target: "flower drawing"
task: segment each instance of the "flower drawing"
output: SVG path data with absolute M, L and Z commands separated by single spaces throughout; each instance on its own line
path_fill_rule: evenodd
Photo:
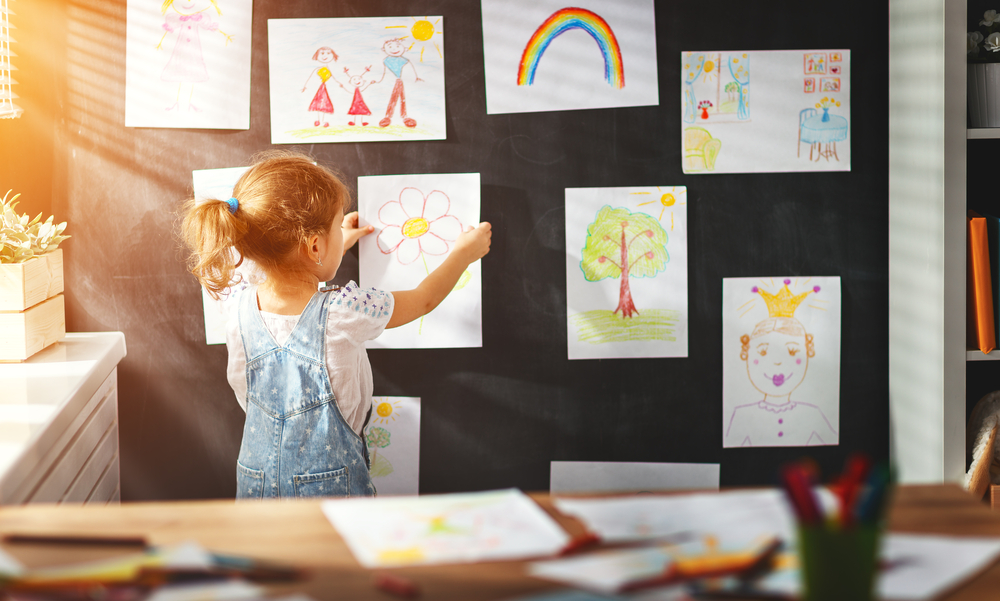
M 449 242 L 454 242 L 462 232 L 462 223 L 453 215 L 449 214 L 450 206 L 450 198 L 443 192 L 435 190 L 426 195 L 416 188 L 406 187 L 399 193 L 399 200 L 387 202 L 379 210 L 378 217 L 384 226 L 377 238 L 378 247 L 383 254 L 396 253 L 397 260 L 405 266 L 414 262 L 423 255 L 439 256 L 447 254 L 449 250 Z

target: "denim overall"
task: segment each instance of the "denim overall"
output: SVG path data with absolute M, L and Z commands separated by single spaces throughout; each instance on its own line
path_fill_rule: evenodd
M 318 292 L 310 300 L 284 346 L 279 346 L 266 327 L 257 308 L 257 288 L 251 286 L 241 297 L 238 310 L 239 326 L 247 361 L 247 414 L 237 468 L 237 499 L 247 499 L 332 496 L 372 496 L 376 493 L 369 474 L 367 446 L 345 421 L 336 402 L 326 367 L 325 346 L 328 304 L 333 297 L 331 292 Z

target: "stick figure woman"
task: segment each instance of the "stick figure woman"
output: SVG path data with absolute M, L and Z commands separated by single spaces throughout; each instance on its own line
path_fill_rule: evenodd
M 221 31 L 218 25 L 207 11 L 212 6 L 218 15 L 223 14 L 216 0 L 164 0 L 160 13 L 167 15 L 162 27 L 165 31 L 155 49 L 160 49 L 167 35 L 176 32 L 177 37 L 171 57 L 161 74 L 161 80 L 178 83 L 177 95 L 173 104 L 165 110 L 179 110 L 179 104 L 184 87 L 188 85 L 187 110 L 197 112 L 201 110 L 191 102 L 195 84 L 209 80 L 209 75 L 203 55 L 199 30 L 204 29 L 210 32 L 218 32 L 224 36 L 226 45 L 233 40 L 233 36 Z
M 327 90 L 326 82 L 332 79 L 337 85 L 346 90 L 343 85 L 334 77 L 332 72 L 327 65 L 339 58 L 332 48 L 323 46 L 317 49 L 311 59 L 323 63 L 311 72 L 303 86 L 302 92 L 305 92 L 314 74 L 320 78 L 320 84 L 310 103 L 308 111 L 316 114 L 314 124 L 317 128 L 322 123 L 323 127 L 329 127 L 328 116 L 334 114 L 334 107 Z
M 764 298 L 770 316 L 757 324 L 751 334 L 741 336 L 741 358 L 746 364 L 747 373 L 753 387 L 763 395 L 758 401 L 735 407 L 726 430 L 726 446 L 802 446 L 832 444 L 836 439 L 836 433 L 820 408 L 813 404 L 791 400 L 792 393 L 803 381 L 807 373 L 810 359 L 815 356 L 814 338 L 794 316 L 795 310 L 808 294 L 820 292 L 820 286 L 795 296 L 789 289 L 789 279 L 776 296 L 754 286 L 752 292 Z

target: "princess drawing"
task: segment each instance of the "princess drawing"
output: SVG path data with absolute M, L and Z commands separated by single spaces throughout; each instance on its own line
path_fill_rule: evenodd
M 769 317 L 757 323 L 750 335 L 742 334 L 740 356 L 752 385 L 761 395 L 756 401 L 735 407 L 725 431 L 725 446 L 802 446 L 836 444 L 838 435 L 820 408 L 814 404 L 792 399 L 793 393 L 802 383 L 806 376 L 810 361 L 816 354 L 813 336 L 794 315 L 797 308 L 809 294 L 820 293 L 819 285 L 800 294 L 793 294 L 789 288 L 790 280 L 785 279 L 783 288 L 775 295 L 755 286 L 750 291 L 761 296 L 767 306 Z
M 222 12 L 216 0 L 164 0 L 161 11 L 166 16 L 162 27 L 165 31 L 156 47 L 159 51 L 168 34 L 177 33 L 172 55 L 161 73 L 161 81 L 178 83 L 177 93 L 173 104 L 165 110 L 170 111 L 179 110 L 183 92 L 187 87 L 186 102 L 186 110 L 198 112 L 202 111 L 192 102 L 195 84 L 209 80 L 209 73 L 204 59 L 200 35 L 201 30 L 220 33 L 224 36 L 226 45 L 233 40 L 232 36 L 220 30 L 217 22 L 213 21 L 209 8 L 214 8 L 217 15 L 221 16 Z

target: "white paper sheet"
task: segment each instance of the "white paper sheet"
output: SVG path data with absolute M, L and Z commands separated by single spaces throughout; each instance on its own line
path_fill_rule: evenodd
M 358 177 L 358 201 L 361 226 L 373 225 L 376 230 L 359 241 L 359 278 L 361 286 L 393 291 L 413 289 L 431 272 L 443 262 L 464 227 L 478 225 L 480 221 L 480 178 L 478 173 L 465 174 L 424 174 Z M 386 330 L 376 339 L 367 343 L 368 348 L 454 348 L 482 346 L 482 301 L 481 260 L 470 265 L 455 287 L 438 307 L 429 314 L 401 327 Z
M 653 0 L 584 0 L 569 6 L 562 0 L 482 0 L 483 33 L 487 105 L 487 114 L 529 112 L 651 105 L 658 105 L 658 78 Z
M 219 168 L 192 171 L 195 202 L 202 202 L 206 200 L 222 200 L 230 198 L 234 187 L 239 178 L 249 167 Z M 225 324 L 236 298 L 231 294 L 226 294 L 218 300 L 212 298 L 203 287 L 202 294 L 206 340 L 206 344 L 225 344 L 226 340 Z M 241 281 L 236 285 L 241 289 L 249 285 L 253 269 L 248 260 L 237 269 Z M 258 273 L 253 277 L 259 277 Z
M 839 277 L 780 277 L 726 278 L 723 282 L 723 447 L 760 446 L 800 446 L 835 445 L 839 443 L 839 398 L 841 319 L 841 286 Z
M 520 559 L 554 554 L 568 544 L 569 536 L 540 507 L 520 491 L 512 489 L 488 492 L 367 499 L 324 500 L 322 507 L 325 514 L 344 539 L 359 563 L 367 568 Z
M 850 50 L 792 50 L 786 51 L 761 51 L 681 52 L 681 143 L 683 172 L 687 174 L 720 173 L 813 171 L 849 171 L 851 167 L 851 123 Z
M 446 139 L 444 69 L 444 21 L 442 16 L 410 16 L 365 18 L 287 19 L 268 20 L 268 35 L 271 135 L 272 144 L 423 140 Z
M 566 229 L 567 343 L 569 359 L 657 357 L 686 357 L 688 353 L 688 318 L 686 188 L 682 186 L 610 188 L 566 188 Z M 623 278 L 622 264 L 628 264 L 628 277 Z
M 373 397 L 371 418 L 365 434 L 371 463 L 370 475 L 379 495 L 414 495 L 419 493 L 420 416 L 421 410 L 420 397 Z
M 748 545 L 762 537 L 777 536 L 789 541 L 794 536 L 794 523 L 790 509 L 781 490 L 766 490 L 668 496 L 650 496 L 646 495 L 600 499 L 582 499 L 558 498 L 553 501 L 559 511 L 578 517 L 594 532 L 607 542 L 622 542 L 655 539 L 680 535 L 699 536 L 706 534 L 716 535 L 720 544 L 737 548 Z M 835 504 L 835 499 L 824 491 L 818 497 L 825 507 Z
M 662 490 L 710 490 L 719 488 L 720 464 L 665 463 L 617 462 L 586 462 L 552 461 L 550 465 L 550 492 L 555 493 L 576 491 L 581 492 L 651 491 Z
M 127 0 L 126 47 L 125 126 L 132 127 L 233 129 L 249 129 L 252 0 L 178 0 L 159 2 Z

